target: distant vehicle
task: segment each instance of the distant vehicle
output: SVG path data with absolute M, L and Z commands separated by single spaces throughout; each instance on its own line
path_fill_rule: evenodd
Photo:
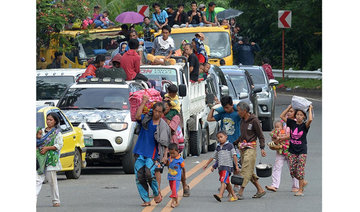
M 234 102 L 235 103 L 242 102 L 246 102 L 250 107 L 250 112 L 255 113 L 253 114 L 258 115 L 258 113 L 257 106 L 258 108 L 257 93 L 262 91 L 260 87 L 254 87 L 253 88 L 250 74 L 246 71 L 241 69 L 237 66 L 220 66 L 219 68 L 221 69 L 225 76 L 226 81 L 229 86 L 229 95 L 233 98 Z
M 39 106 L 44 105 L 55 106 L 62 95 L 68 87 L 75 83 L 78 78 L 86 69 L 43 69 L 41 70 L 36 70 L 37 75 L 36 78 L 36 105 Z
M 85 144 L 87 148 L 87 155 L 86 159 L 89 165 L 100 162 L 105 163 L 121 163 L 126 174 L 134 174 L 134 166 L 135 160 L 133 151 L 138 135 L 135 134 L 136 122 L 131 120 L 130 106 L 129 101 L 129 93 L 148 88 L 146 82 L 130 81 L 124 81 L 123 79 L 97 78 L 93 78 L 89 79 L 83 78 L 69 88 L 58 103 L 58 107 L 62 109 L 74 126 L 80 127 L 83 131 L 85 139 Z
M 240 65 L 239 67 L 249 72 L 253 80 L 255 86 L 263 88 L 261 92 L 257 93 L 258 109 L 258 117 L 262 123 L 262 127 L 263 131 L 269 131 L 273 129 L 273 125 L 275 112 L 275 100 L 273 86 L 278 84 L 278 81 L 273 79 L 269 80 L 265 72 L 261 66 L 250 66 Z
M 86 155 L 86 149 L 84 143 L 84 138 L 83 133 L 81 129 L 72 125 L 64 114 L 60 109 L 56 107 L 45 106 L 41 106 L 36 108 L 36 126 L 43 128 L 47 127 L 46 122 L 46 116 L 51 112 L 55 113 L 59 116 L 60 120 L 60 127 L 63 138 L 63 146 L 60 152 L 60 160 L 62 168 L 61 172 L 64 171 L 67 178 L 70 179 L 78 179 L 81 174 L 81 169 L 86 167 L 86 163 L 85 159 Z

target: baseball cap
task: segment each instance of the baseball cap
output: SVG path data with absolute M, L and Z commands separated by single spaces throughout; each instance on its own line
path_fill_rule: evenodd
M 206 6 L 204 4 L 200 4 L 198 8 L 200 9 L 201 8 L 205 8 Z

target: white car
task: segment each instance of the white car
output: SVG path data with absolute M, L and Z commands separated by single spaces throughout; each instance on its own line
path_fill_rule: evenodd
M 86 69 L 42 69 L 40 70 L 36 70 L 37 73 L 36 78 L 36 106 L 40 106 L 45 105 L 55 106 L 62 95 L 68 87 L 75 83 L 78 78 Z
M 129 100 L 129 93 L 143 89 L 148 88 L 147 84 L 143 82 L 133 81 L 128 81 L 106 78 L 103 79 L 93 78 L 91 79 L 80 79 L 79 82 L 71 86 L 57 104 L 69 119 L 73 126 L 80 127 L 83 131 L 85 143 L 87 150 L 87 155 L 86 159 L 89 166 L 95 162 L 116 163 L 121 162 L 125 173 L 134 173 L 134 158 L 133 149 L 138 138 L 134 133 L 137 123 L 131 120 Z

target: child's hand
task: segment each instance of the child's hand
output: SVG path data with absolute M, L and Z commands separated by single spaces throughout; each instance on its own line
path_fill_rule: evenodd
M 46 145 L 45 147 L 41 148 L 40 152 L 41 154 L 45 154 L 48 150 L 48 148 Z
M 211 167 L 211 172 L 215 171 L 214 170 L 214 167 Z
M 203 168 L 204 171 L 207 167 L 207 165 L 204 165 Z

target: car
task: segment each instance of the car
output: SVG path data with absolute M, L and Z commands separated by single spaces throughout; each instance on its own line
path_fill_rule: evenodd
M 87 158 L 88 166 L 95 165 L 100 163 L 115 164 L 122 164 L 124 172 L 128 174 L 133 174 L 135 160 L 133 150 L 138 136 L 135 132 L 137 122 L 131 120 L 131 116 L 129 100 L 129 96 L 130 92 L 134 92 L 142 89 L 149 88 L 145 82 L 141 81 L 125 81 L 120 78 L 115 79 L 107 78 L 100 79 L 96 78 L 87 79 L 83 78 L 66 90 L 64 95 L 59 101 L 57 106 L 62 109 L 69 119 L 73 126 L 79 126 L 83 131 L 85 139 L 85 144 L 87 148 Z
M 60 152 L 60 160 L 62 168 L 61 172 L 64 171 L 67 178 L 70 179 L 78 179 L 81 174 L 81 169 L 86 167 L 86 162 L 85 158 L 86 154 L 86 149 L 84 143 L 84 138 L 83 133 L 81 129 L 73 126 L 63 112 L 59 108 L 51 106 L 40 106 L 36 108 L 36 126 L 42 128 L 47 127 L 46 122 L 46 117 L 50 112 L 54 112 L 59 116 L 60 122 L 60 127 L 63 138 L 63 146 Z
M 55 106 L 62 95 L 68 87 L 75 83 L 78 78 L 86 69 L 43 69 L 41 70 L 36 70 L 37 74 L 36 79 L 36 105 L 39 106 L 44 105 Z
M 273 129 L 273 125 L 275 112 L 275 97 L 273 87 L 278 84 L 278 81 L 274 79 L 269 80 L 265 71 L 261 66 L 256 66 L 240 65 L 239 68 L 243 69 L 249 72 L 253 80 L 255 86 L 263 88 L 261 92 L 257 93 L 258 109 L 258 117 L 262 123 L 262 131 L 270 131 Z

